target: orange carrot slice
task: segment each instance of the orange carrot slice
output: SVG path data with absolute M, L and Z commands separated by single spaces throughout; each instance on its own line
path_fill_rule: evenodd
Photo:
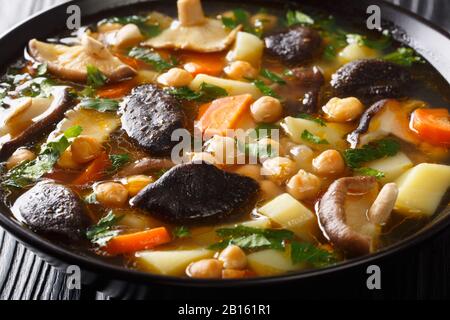
M 109 241 L 106 247 L 106 250 L 109 254 L 114 255 L 132 253 L 137 251 L 149 249 L 159 245 L 167 243 L 171 241 L 171 237 L 169 231 L 164 227 L 157 228 L 135 233 L 116 236 Z
M 111 163 L 108 155 L 106 152 L 102 152 L 99 157 L 92 161 L 87 167 L 84 172 L 73 181 L 73 184 L 78 185 L 83 185 L 96 180 L 100 179 L 103 175 L 106 169 L 111 166 Z
M 193 75 L 202 74 L 206 74 L 216 76 L 221 74 L 226 64 L 225 58 L 223 53 L 184 53 L 181 57 L 184 62 L 185 60 L 184 69 Z

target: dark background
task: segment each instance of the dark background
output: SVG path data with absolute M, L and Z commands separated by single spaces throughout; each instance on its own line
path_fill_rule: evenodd
M 383 290 L 369 293 L 361 289 L 357 289 L 353 292 L 346 290 L 348 297 L 361 298 L 367 297 L 379 299 L 450 299 L 450 230 L 398 256 L 395 261 L 387 262 L 389 273 L 383 277 Z M 94 288 L 85 287 L 81 290 L 67 290 L 65 283 L 65 275 L 49 265 L 17 242 L 8 234 L 0 228 L 0 300 L 16 299 L 61 300 L 91 300 L 96 299 L 103 300 L 109 298 L 101 293 L 96 292 Z M 0 34 L 34 13 L 59 3 L 65 2 L 65 0 L 0 0 Z M 450 31 L 450 0 L 389 0 L 419 14 Z M 347 296 L 337 296 L 345 299 Z

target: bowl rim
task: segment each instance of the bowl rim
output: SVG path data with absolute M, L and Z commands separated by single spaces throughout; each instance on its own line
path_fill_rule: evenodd
M 450 226 L 450 214 L 437 220 L 434 224 L 425 226 L 418 232 L 406 238 L 375 253 L 349 260 L 321 269 L 313 269 L 267 277 L 259 277 L 244 279 L 211 280 L 186 278 L 171 276 L 159 275 L 120 266 L 92 257 L 77 254 L 62 246 L 52 243 L 48 240 L 15 221 L 7 214 L 0 212 L 0 225 L 11 235 L 37 254 L 41 256 L 52 265 L 77 265 L 84 271 L 91 272 L 100 276 L 122 281 L 136 283 L 143 285 L 168 285 L 182 287 L 246 287 L 264 284 L 278 284 L 323 276 L 342 271 L 373 262 L 400 252 L 417 245 L 436 235 Z M 439 33 L 450 40 L 450 33 L 426 19 L 402 7 L 397 6 L 384 0 L 374 0 L 373 3 L 386 6 L 411 18 L 419 21 L 434 31 Z M 56 9 L 78 3 L 83 0 L 70 0 L 70 1 L 56 5 L 38 12 L 21 22 L 15 25 L 0 35 L 0 42 L 7 36 L 11 35 L 21 26 L 33 23 L 34 19 L 45 13 L 50 13 Z M 152 2 L 152 0 L 138 0 L 129 5 L 135 5 L 141 3 Z M 127 5 L 123 3 L 116 7 Z M 445 80 L 450 83 L 450 78 Z M 55 258 L 58 262 L 54 262 Z

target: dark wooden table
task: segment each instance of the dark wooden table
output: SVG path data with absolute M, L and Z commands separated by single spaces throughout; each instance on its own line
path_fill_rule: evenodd
M 66 289 L 66 276 L 48 264 L 20 244 L 10 235 L 0 228 L 0 300 L 14 299 L 61 300 L 97 299 L 102 300 L 109 298 L 100 293 L 96 292 L 94 288 L 84 288 L 80 291 Z M 450 299 L 450 232 L 446 232 L 435 239 L 417 247 L 413 253 L 408 254 L 402 264 L 411 267 L 406 270 L 397 270 L 396 274 L 402 274 L 402 279 L 398 281 L 396 289 L 381 295 L 381 297 L 396 298 L 427 298 Z M 31 15 L 55 4 L 64 2 L 67 0 L 0 0 L 0 34 L 12 26 Z M 450 30 L 450 0 L 390 0 L 396 4 L 401 5 Z

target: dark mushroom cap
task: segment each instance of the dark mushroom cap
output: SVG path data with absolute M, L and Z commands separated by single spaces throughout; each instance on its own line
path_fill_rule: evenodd
M 14 204 L 12 211 L 22 219 L 30 229 L 38 233 L 51 236 L 56 236 L 64 240 L 78 240 L 83 239 L 85 230 L 89 222 L 82 203 L 78 196 L 68 188 L 62 185 L 51 182 L 41 182 L 36 185 L 18 198 Z
M 185 127 L 186 119 L 180 103 L 176 98 L 154 85 L 143 85 L 133 89 L 132 93 L 125 98 L 122 107 L 122 118 L 121 116 L 122 127 L 128 135 L 139 146 L 154 156 L 163 156 L 170 155 L 172 148 L 178 143 L 171 140 L 172 133 L 177 129 L 181 129 Z
M 259 186 L 256 181 L 250 178 L 221 170 L 213 165 L 203 162 L 198 163 L 191 163 L 178 165 L 167 172 L 156 182 L 146 187 L 135 197 L 131 201 L 132 206 L 138 207 L 163 220 L 175 223 L 192 223 L 217 222 L 224 218 L 233 217 L 249 212 L 256 202 Z
M 319 33 L 315 30 L 310 28 L 298 26 L 299 27 L 294 27 L 286 31 L 270 35 L 265 38 L 266 51 L 270 54 L 289 64 L 297 64 L 312 59 L 314 55 L 320 47 L 322 40 Z

